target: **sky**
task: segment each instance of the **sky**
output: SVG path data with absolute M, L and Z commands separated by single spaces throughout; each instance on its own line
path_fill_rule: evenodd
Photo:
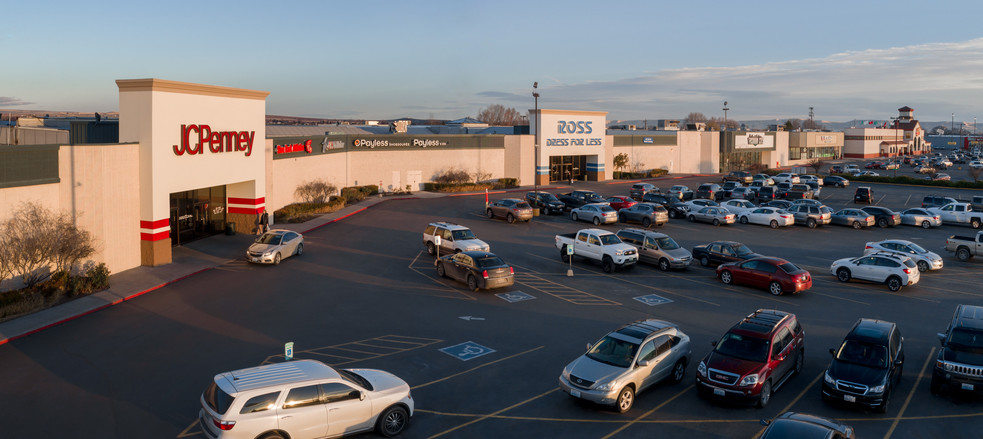
M 524 111 L 533 108 L 532 84 L 538 82 L 541 108 L 608 112 L 608 120 L 681 119 L 692 111 L 722 118 L 723 101 L 728 101 L 728 118 L 742 120 L 806 118 L 811 105 L 817 120 L 887 119 L 907 104 L 920 120 L 969 121 L 983 116 L 983 1 L 706 1 L 466 1 L 187 1 L 151 2 L 138 0 L 89 2 L 40 0 L 7 2 L 0 7 L 0 109 L 97 112 L 118 111 L 117 79 L 154 78 L 268 91 L 267 114 L 350 119 L 389 119 L 403 117 L 450 119 L 472 116 L 494 103 Z

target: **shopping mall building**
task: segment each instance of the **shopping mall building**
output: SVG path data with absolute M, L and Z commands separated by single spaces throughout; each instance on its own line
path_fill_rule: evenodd
M 843 134 L 822 132 L 608 131 L 606 112 L 529 109 L 530 134 L 427 134 L 427 130 L 381 135 L 357 129 L 339 133 L 327 128 L 317 135 L 267 136 L 266 92 L 155 79 L 116 80 L 119 92 L 118 143 L 89 143 L 73 132 L 69 144 L 21 145 L 0 146 L 0 220 L 9 217 L 22 202 L 36 202 L 51 209 L 70 213 L 78 225 L 94 236 L 98 253 L 92 258 L 117 272 L 141 265 L 152 266 L 170 263 L 172 247 L 223 231 L 230 222 L 241 232 L 254 231 L 257 215 L 298 201 L 294 193 L 299 185 L 319 178 L 339 187 L 376 184 L 385 190 L 418 189 L 444 170 L 458 169 L 495 178 L 517 178 L 521 186 L 573 179 L 595 181 L 611 179 L 614 171 L 665 169 L 674 174 L 717 173 L 763 164 L 770 167 L 802 164 L 812 158 L 837 156 L 843 147 Z M 615 157 L 623 153 L 629 159 L 625 169 L 614 169 Z

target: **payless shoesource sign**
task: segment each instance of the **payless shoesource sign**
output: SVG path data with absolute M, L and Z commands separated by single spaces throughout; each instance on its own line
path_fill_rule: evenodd
M 186 125 L 182 124 L 180 128 L 180 144 L 172 145 L 175 155 L 180 156 L 185 154 L 192 155 L 204 154 L 206 150 L 211 153 L 242 152 L 247 157 L 251 155 L 255 137 L 255 131 L 225 131 L 213 130 L 209 125 L 201 124 L 194 124 Z

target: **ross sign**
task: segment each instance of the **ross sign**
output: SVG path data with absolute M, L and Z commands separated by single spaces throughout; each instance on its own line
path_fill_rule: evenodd
M 234 152 L 245 152 L 245 156 L 250 156 L 256 131 L 212 131 L 209 125 L 199 125 L 195 124 L 187 125 L 181 124 L 180 145 L 172 145 L 175 155 L 180 156 L 186 153 L 190 155 L 204 154 L 206 144 L 210 153 Z M 192 145 L 192 132 L 197 134 L 197 142 Z
M 441 349 L 438 350 L 462 361 L 466 361 L 495 352 L 495 350 L 488 348 L 470 341 Z
M 540 110 L 540 114 L 531 113 L 532 117 L 542 120 L 532 120 L 531 130 L 535 130 L 538 143 L 547 149 L 546 154 L 579 154 L 598 154 L 598 149 L 603 148 L 605 141 L 606 112 Z M 558 148 L 551 151 L 550 148 Z
M 735 135 L 734 149 L 775 149 L 774 137 L 766 135 L 765 133 L 747 133 L 743 135 Z
M 294 342 L 288 342 L 284 344 L 285 354 L 285 361 L 289 361 L 293 359 L 294 347 Z

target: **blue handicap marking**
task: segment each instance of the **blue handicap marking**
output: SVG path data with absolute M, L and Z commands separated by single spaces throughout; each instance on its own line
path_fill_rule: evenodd
M 654 306 L 673 302 L 672 300 L 653 294 L 649 295 L 636 297 L 634 299 L 645 304 L 649 306 Z
M 467 361 L 496 351 L 473 342 L 469 341 L 467 342 L 440 349 L 439 350 L 444 353 L 457 358 L 463 361 Z
M 513 291 L 509 292 L 501 293 L 496 294 L 496 296 L 511 303 L 534 299 L 535 297 L 521 291 Z

